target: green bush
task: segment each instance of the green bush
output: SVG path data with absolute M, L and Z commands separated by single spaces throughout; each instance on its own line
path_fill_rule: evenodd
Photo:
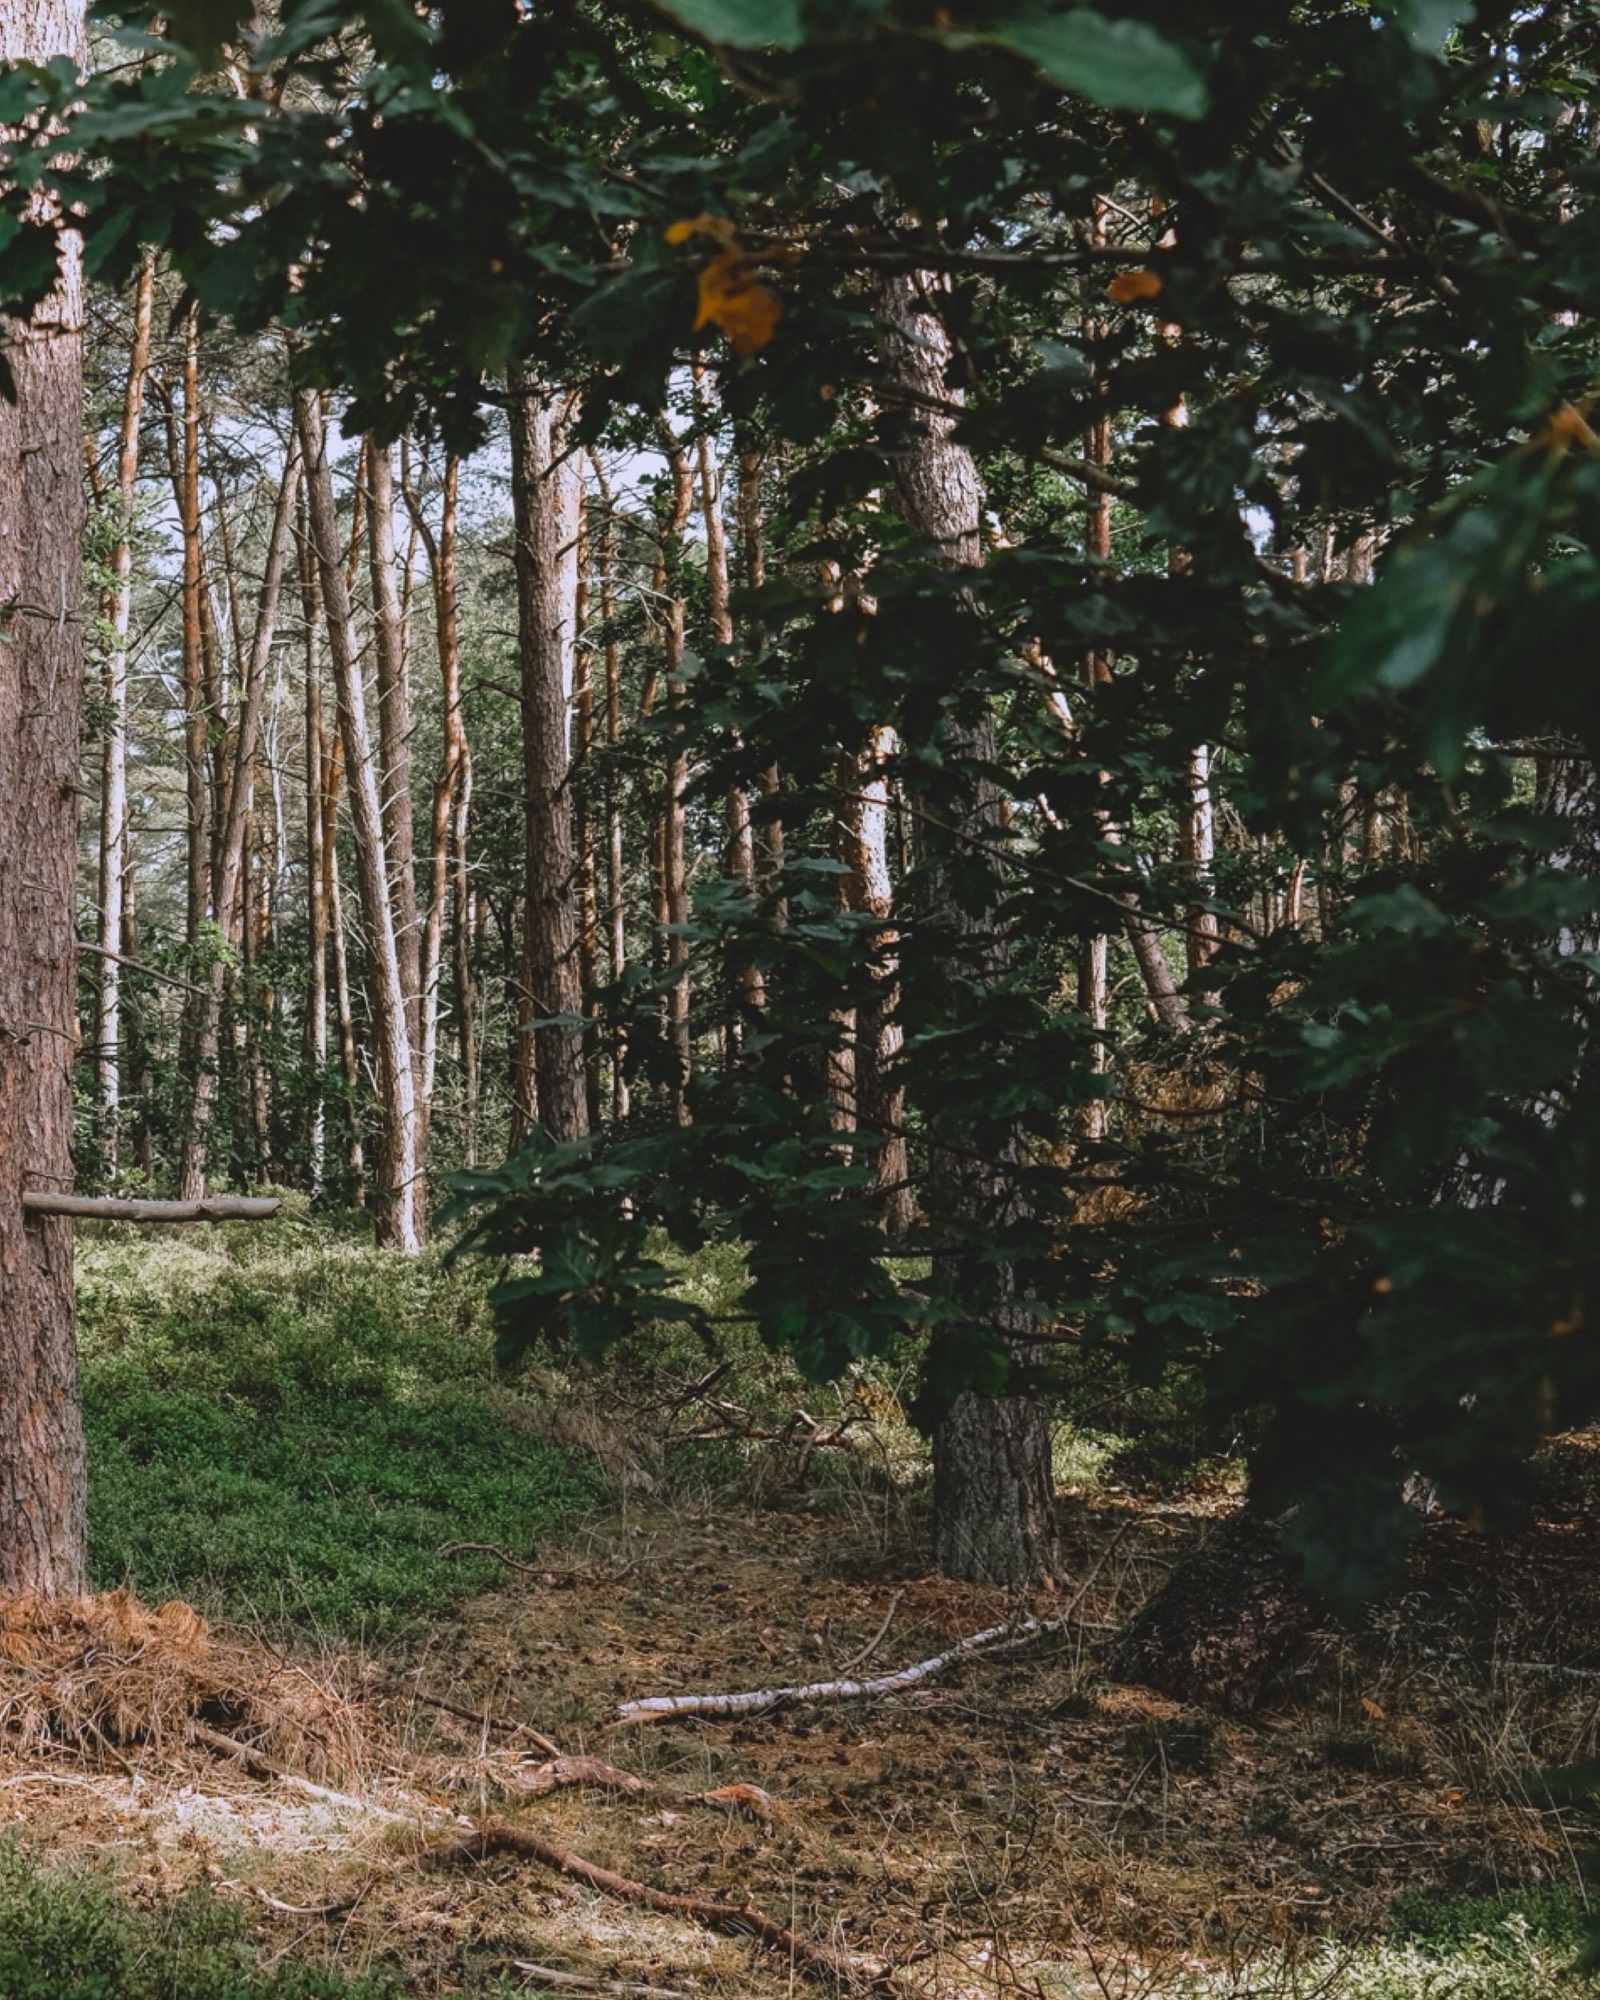
M 451 1540 L 487 1541 L 525 1552 L 594 1491 L 591 1476 L 533 1432 L 518 1398 L 494 1380 L 491 1331 L 477 1274 L 446 1272 L 438 1258 L 400 1259 L 287 1224 L 210 1241 L 89 1239 L 80 1260 L 80 1334 L 90 1455 L 90 1561 L 98 1587 L 129 1581 L 146 1598 L 181 1594 L 215 1610 L 308 1620 L 336 1633 L 381 1632 L 498 1578 L 493 1561 L 440 1555 Z
M 243 1917 L 200 1886 L 147 1911 L 119 1896 L 104 1873 L 80 1867 L 42 1865 L 13 1841 L 0 1842 L 0 2000 L 400 2000 L 405 1988 L 387 1975 L 365 1976 L 352 1981 L 324 1969 L 283 1961 L 267 1969 L 259 1966 Z

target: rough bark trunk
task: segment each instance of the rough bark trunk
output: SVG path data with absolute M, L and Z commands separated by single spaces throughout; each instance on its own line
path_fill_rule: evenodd
M 986 1395 L 964 1390 L 937 1423 L 934 1434 L 934 1558 L 948 1575 L 996 1583 L 1024 1584 L 1055 1568 L 1054 1492 L 1047 1405 L 1033 1392 Z M 953 435 L 954 420 L 938 411 L 960 397 L 946 379 L 951 348 L 936 307 L 937 278 L 913 273 L 887 280 L 879 292 L 879 313 L 892 384 L 905 394 L 893 464 L 898 505 L 911 526 L 954 568 L 974 567 L 981 561 L 979 476 L 971 454 Z M 982 772 L 996 761 L 994 722 L 986 707 L 946 727 L 947 762 L 973 771 L 956 840 L 922 816 L 916 831 L 923 922 L 947 942 L 942 956 L 963 966 L 969 978 L 1001 975 L 1007 947 L 994 933 L 987 910 L 973 910 L 970 886 L 972 852 L 999 821 L 999 800 Z M 1018 1211 L 1016 1140 L 1004 1138 L 980 1160 L 951 1134 L 930 1134 L 931 1202 L 970 1229 L 1003 1229 Z M 976 1290 L 969 1260 L 957 1258 L 937 1274 L 973 1316 L 985 1318 L 1005 1341 L 1015 1371 L 1028 1367 L 1027 1314 L 1016 1304 L 1012 1271 L 991 1268 Z
M 588 508 L 580 492 L 578 551 L 575 616 L 573 816 L 577 858 L 577 956 L 584 1021 L 583 1044 L 587 1126 L 596 1130 L 602 1119 L 601 1050 L 595 996 L 598 984 L 598 890 L 593 827 L 592 756 L 594 740 L 593 640 L 589 629 L 590 605 Z
M 670 978 L 666 998 L 666 1026 L 676 1066 L 671 1099 L 678 1124 L 689 1123 L 688 1091 L 692 1075 L 690 949 L 686 929 L 690 915 L 686 839 L 686 799 L 689 771 L 680 724 L 674 723 L 667 760 L 659 825 L 658 910 L 664 964 Z M 686 609 L 682 588 L 683 538 L 693 503 L 694 486 L 688 458 L 664 422 L 662 440 L 671 475 L 670 500 L 661 531 L 658 596 L 665 599 L 663 667 L 670 702 L 682 700 Z
M 378 770 L 368 726 L 366 700 L 344 569 L 340 563 L 335 506 L 321 406 L 314 391 L 296 391 L 296 421 L 307 478 L 309 508 L 337 689 L 355 845 L 358 884 L 366 933 L 380 1110 L 384 1141 L 376 1214 L 378 1241 L 414 1253 L 424 1241 L 426 1215 L 413 1060 L 388 881 Z
M 406 656 L 406 622 L 398 588 L 393 469 L 389 447 L 368 440 L 366 457 L 368 480 L 368 555 L 372 594 L 378 730 L 378 750 L 386 866 L 409 1039 L 420 1092 L 421 1010 L 421 938 L 416 878 L 411 759 L 411 708 Z
M 321 614 L 303 507 L 298 560 L 304 651 L 304 767 L 308 978 L 304 1027 L 305 1052 L 311 1077 L 306 1136 L 309 1178 L 314 1203 L 325 1193 L 326 1155 L 326 1103 L 323 1085 L 328 1049 L 327 967 L 328 919 L 324 846 L 323 761 L 323 724 L 318 630 Z
M 574 670 L 579 481 L 575 458 L 567 452 L 567 400 L 516 369 L 512 374 L 512 478 L 522 703 L 525 853 L 525 972 L 534 1018 L 545 1024 L 532 1029 L 538 1117 L 546 1132 L 560 1141 L 582 1136 L 587 1130 L 575 900 L 573 816 L 570 786 L 569 714 Z
M 141 418 L 150 351 L 154 282 L 154 257 L 147 254 L 136 280 L 129 358 L 117 453 L 116 528 L 106 609 L 108 629 L 102 684 L 107 714 L 102 751 L 97 940 L 103 949 L 98 976 L 95 1049 L 101 1171 L 114 1176 L 118 1164 L 121 1084 L 121 967 L 117 955 L 122 951 L 128 835 L 128 642 L 132 610 L 134 518 Z
M 210 716 L 207 701 L 202 612 L 204 583 L 198 475 L 198 339 L 195 312 L 192 308 L 184 333 L 182 446 L 173 468 L 182 545 L 181 624 L 181 686 L 184 715 L 187 815 L 186 936 L 191 947 L 197 945 L 211 907 L 210 856 L 211 845 L 209 763 Z
M 0 401 L 0 599 L 10 610 L 0 661 L 0 1014 L 0 1592 L 64 1595 L 83 1589 L 85 1555 L 85 1465 L 74 1332 L 72 1222 L 61 1217 L 24 1217 L 23 1188 L 61 1192 L 71 1188 L 72 1068 L 77 1042 L 74 908 L 78 825 L 78 738 L 84 661 L 80 553 L 83 520 L 81 255 L 75 236 L 62 236 L 59 284 L 27 323 L 8 321 L 3 328 L 16 399 Z M 81 0 L 32 0 L 0 11 L 0 61 L 43 64 L 60 55 L 82 60 L 84 27 Z

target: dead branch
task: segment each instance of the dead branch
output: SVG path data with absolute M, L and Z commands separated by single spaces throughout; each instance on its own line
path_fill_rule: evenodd
M 838 1678 L 847 1675 L 863 1664 L 876 1652 L 888 1633 L 904 1594 L 904 1590 L 897 1590 L 892 1596 L 881 1623 L 869 1641 L 838 1668 L 837 1672 Z
M 755 1715 L 781 1705 L 865 1699 L 906 1691 L 977 1655 L 1007 1652 L 1062 1633 L 1071 1624 L 1067 1616 L 1042 1621 L 1030 1616 L 968 1635 L 940 1654 L 886 1674 L 864 1679 L 838 1677 L 825 1681 L 734 1693 L 666 1695 L 635 1699 L 618 1705 L 616 1719 L 625 1722 L 652 1722 L 680 1716 L 733 1717 Z
M 865 1979 L 877 1989 L 888 1988 L 888 1974 L 880 1967 L 868 1967 L 842 1959 L 753 1908 L 659 1889 L 625 1876 L 560 1847 L 529 1830 L 503 1822 L 489 1822 L 461 1838 L 435 1843 L 420 1858 L 430 1863 L 483 1861 L 499 1854 L 517 1855 L 622 1901 L 670 1915 L 686 1917 L 724 1935 L 752 1938 L 807 1976 L 834 1983 Z
M 497 1733 L 522 1736 L 552 1759 L 563 1755 L 558 1744 L 531 1725 L 475 1710 L 423 1691 L 399 1680 L 390 1679 L 375 1684 L 379 1692 L 388 1692 Z
M 568 1972 L 525 1961 L 513 1961 L 513 1968 L 535 1980 L 542 1986 L 559 1990 L 617 1996 L 628 1996 L 628 2000 L 690 2000 L 690 1996 L 679 1989 L 671 1989 L 629 1981 Z
M 212 1196 L 191 1202 L 104 1196 L 89 1196 L 26 1190 L 20 1199 L 25 1213 L 139 1223 L 185 1223 L 267 1219 L 280 1213 L 283 1205 L 279 1198 Z
M 518 1558 L 499 1545 L 487 1542 L 463 1540 L 449 1542 L 440 1546 L 438 1554 L 447 1556 L 478 1553 L 489 1556 L 516 1572 L 532 1576 L 549 1585 L 618 1581 L 634 1567 L 631 1562 L 605 1573 L 585 1568 L 560 1569 L 547 1567 Z
M 725 1811 L 747 1810 L 762 1820 L 774 1817 L 774 1802 L 764 1789 L 749 1783 L 735 1783 L 700 1792 L 684 1792 L 657 1784 L 593 1756 L 558 1756 L 538 1766 L 521 1765 L 510 1772 L 498 1769 L 491 1774 L 499 1788 L 521 1797 L 537 1797 L 567 1788 L 590 1787 L 620 1796 L 644 1799 L 669 1807 L 706 1806 Z

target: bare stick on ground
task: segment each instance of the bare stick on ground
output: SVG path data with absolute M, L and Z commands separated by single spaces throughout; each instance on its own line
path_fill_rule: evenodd
M 525 1961 L 513 1961 L 513 1968 L 538 1982 L 541 1986 L 557 1990 L 613 1996 L 626 1996 L 626 2000 L 690 2000 L 690 1996 L 681 1989 L 665 1988 L 622 1979 L 575 1973 Z
M 618 1705 L 616 1719 L 626 1722 L 652 1722 L 683 1716 L 730 1717 L 754 1715 L 782 1705 L 874 1698 L 906 1691 L 973 1657 L 1007 1652 L 1065 1632 L 1071 1623 L 1067 1616 L 1043 1621 L 1030 1616 L 970 1634 L 939 1654 L 888 1673 L 864 1679 L 841 1676 L 829 1680 L 734 1693 L 666 1695 L 631 1700 Z

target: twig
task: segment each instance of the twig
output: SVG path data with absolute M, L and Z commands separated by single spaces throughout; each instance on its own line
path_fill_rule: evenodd
M 971 1634 L 939 1654 L 891 1672 L 863 1680 L 839 1676 L 829 1680 L 735 1693 L 664 1695 L 631 1700 L 618 1705 L 615 1718 L 624 1722 L 652 1722 L 683 1715 L 722 1717 L 755 1715 L 780 1705 L 869 1698 L 906 1691 L 972 1657 L 1016 1649 L 1064 1632 L 1071 1621 L 1065 1616 L 1045 1621 L 1029 1616 Z
M 892 1596 L 881 1623 L 868 1643 L 842 1664 L 837 1671 L 840 1677 L 848 1674 L 866 1662 L 877 1650 L 888 1633 L 904 1594 L 904 1590 L 897 1590 Z
M 479 1553 L 491 1557 L 514 1571 L 536 1577 L 549 1584 L 598 1581 L 615 1582 L 625 1575 L 634 1566 L 629 1563 L 602 1576 L 590 1569 L 560 1569 L 547 1567 L 518 1558 L 499 1545 L 481 1541 L 463 1540 L 449 1542 L 440 1546 L 437 1553 L 442 1556 Z
M 563 1754 L 558 1744 L 529 1724 L 503 1718 L 469 1708 L 413 1687 L 404 1682 L 391 1679 L 375 1684 L 380 1692 L 389 1692 L 498 1733 L 523 1736 L 549 1757 L 558 1758 Z
M 671 1807 L 704 1805 L 725 1811 L 747 1809 L 763 1820 L 774 1817 L 774 1804 L 769 1794 L 754 1784 L 736 1783 L 700 1792 L 683 1792 L 655 1783 L 593 1756 L 558 1756 L 539 1766 L 519 1766 L 514 1773 L 495 1773 L 503 1789 L 525 1797 L 543 1796 L 557 1790 L 586 1786 L 627 1797 L 642 1798 Z
M 691 2000 L 681 1989 L 670 1989 L 630 1981 L 579 1974 L 518 1960 L 513 1962 L 514 1969 L 535 1979 L 543 1986 L 560 1990 L 628 1997 L 638 2000 Z
M 482 1861 L 500 1853 L 523 1857 L 622 1901 L 693 1920 L 727 1935 L 751 1937 L 810 1977 L 835 1983 L 864 1975 L 878 1988 L 888 1987 L 888 1975 L 881 1967 L 867 1968 L 838 1957 L 753 1908 L 662 1890 L 625 1876 L 560 1847 L 525 1828 L 491 1821 L 461 1838 L 440 1842 L 423 1852 L 424 1862 Z
M 311 1781 L 255 1748 L 196 1721 L 190 1723 L 190 1733 L 195 1740 L 240 1763 L 256 1778 L 276 1780 L 320 1801 L 385 1819 L 395 1823 L 414 1824 L 414 1817 Z

